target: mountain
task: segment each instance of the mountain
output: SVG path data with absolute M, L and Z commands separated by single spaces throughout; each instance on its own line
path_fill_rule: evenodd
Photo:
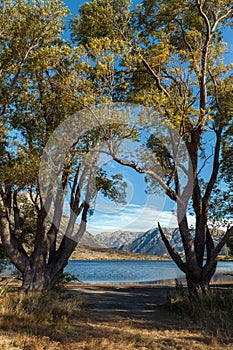
M 158 229 L 153 229 L 146 232 L 130 243 L 122 246 L 120 250 L 125 250 L 131 252 L 138 253 L 155 255 L 160 256 L 167 256 L 168 254 L 167 250 L 162 240 Z M 178 252 L 181 253 L 183 252 L 183 248 L 178 229 L 170 228 L 163 230 L 172 246 L 175 247 Z
M 109 248 L 121 250 L 133 253 L 136 253 L 154 255 L 164 257 L 169 256 L 169 255 L 160 235 L 160 234 L 157 228 L 156 229 L 152 229 L 144 233 L 138 232 L 122 231 L 118 231 L 111 233 L 105 232 L 95 236 L 99 241 L 105 244 Z M 182 255 L 184 254 L 183 244 L 180 236 L 178 228 L 165 228 L 164 231 L 171 245 Z M 217 244 L 223 232 L 219 230 L 213 233 L 213 237 L 215 245 Z
M 142 235 L 143 235 L 143 232 L 120 231 L 119 231 L 114 231 L 116 232 L 105 232 L 95 235 L 95 238 L 100 242 L 109 248 L 114 249 L 116 249 L 125 250 L 120 248 L 123 246 L 125 246 L 129 244 Z
M 93 248 L 107 248 L 106 245 L 101 242 L 95 238 L 92 234 L 87 231 L 86 231 L 80 241 L 79 244 Z
M 79 243 L 80 244 L 88 247 L 95 248 L 107 248 L 105 244 L 101 243 L 101 241 L 97 240 L 94 235 L 93 235 L 87 231 L 85 231 Z M 67 226 L 69 222 L 69 217 L 63 213 L 61 221 L 60 226 L 61 231 L 60 232 L 64 233 L 66 230 Z M 76 223 L 75 223 L 74 228 L 74 233 L 79 231 L 79 225 Z M 60 244 L 61 239 L 63 235 L 62 233 L 60 236 L 59 234 L 58 244 Z

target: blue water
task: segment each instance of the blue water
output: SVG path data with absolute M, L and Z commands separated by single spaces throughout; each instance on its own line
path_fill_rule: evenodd
M 147 261 L 143 260 L 131 261 L 70 261 L 65 271 L 76 275 L 81 282 L 91 283 L 112 282 L 153 282 L 171 279 L 180 279 L 184 278 L 184 274 L 181 272 L 173 261 L 163 261 L 153 260 Z M 218 273 L 233 273 L 233 262 L 219 262 L 217 270 Z M 229 277 L 228 280 L 232 280 Z
M 144 261 L 139 260 L 135 261 L 129 260 L 131 261 L 70 261 L 65 271 L 73 274 L 77 274 L 79 280 L 88 283 L 111 282 L 149 282 L 159 280 L 163 280 L 182 277 L 183 275 L 172 261 Z
M 106 261 L 101 261 L 97 260 L 91 261 L 84 261 L 74 260 L 69 262 L 65 270 L 65 271 L 77 276 L 79 281 L 87 283 L 135 282 L 151 282 L 180 279 L 184 278 L 184 274 L 179 270 L 173 261 L 145 260 L 129 261 L 114 260 Z M 220 272 L 222 274 L 233 273 L 233 261 L 229 262 L 218 262 L 217 273 L 214 278 L 215 281 Z M 9 274 L 12 270 L 9 266 L 1 272 L 1 275 Z M 217 280 L 233 280 L 228 276 L 221 275 Z

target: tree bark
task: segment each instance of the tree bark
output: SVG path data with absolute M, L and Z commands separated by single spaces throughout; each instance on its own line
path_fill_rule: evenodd
M 55 274 L 52 268 L 51 264 L 49 268 L 47 265 L 44 269 L 39 269 L 36 267 L 29 267 L 24 271 L 23 276 L 23 282 L 21 287 L 20 290 L 26 293 L 33 292 L 41 292 L 47 290 L 49 290 L 54 287 L 54 286 L 63 273 L 63 269 L 56 273 Z
M 1 239 L 7 255 L 11 261 L 20 272 L 23 273 L 29 264 L 29 260 L 27 254 L 22 245 L 12 231 L 11 233 L 10 225 L 7 217 L 7 213 L 0 209 L 0 229 Z
M 189 295 L 192 297 L 196 297 L 200 296 L 204 294 L 208 294 L 210 287 L 210 282 L 212 275 L 203 275 L 202 272 L 200 276 L 197 280 L 196 276 L 192 276 L 194 275 L 190 272 L 186 274 L 186 278 Z

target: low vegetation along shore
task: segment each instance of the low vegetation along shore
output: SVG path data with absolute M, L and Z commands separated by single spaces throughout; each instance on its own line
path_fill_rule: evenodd
M 120 350 L 149 349 L 153 350 L 186 349 L 192 350 L 219 349 L 232 349 L 233 345 L 233 298 L 231 289 L 214 289 L 208 297 L 203 298 L 197 302 L 190 302 L 185 290 L 181 285 L 174 288 L 145 285 L 129 285 L 124 287 L 104 285 L 67 284 L 64 289 L 59 289 L 41 294 L 26 295 L 19 292 L 17 284 L 1 280 L 0 311 L 0 350 L 7 350 L 94 350 Z

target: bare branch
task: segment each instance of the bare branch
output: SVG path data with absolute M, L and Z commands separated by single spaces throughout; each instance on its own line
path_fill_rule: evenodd
M 220 156 L 221 143 L 222 137 L 222 128 L 218 129 L 220 130 L 215 131 L 216 135 L 216 141 L 214 153 L 214 158 L 211 176 L 209 181 L 203 198 L 207 201 L 209 201 L 211 193 L 213 189 L 216 182 L 219 170 L 220 164 L 219 160 Z
M 211 35 L 211 26 L 208 18 L 206 14 L 203 10 L 203 5 L 201 1 L 202 0 L 196 0 L 196 2 L 199 13 L 204 20 L 206 25 L 207 32 L 206 43 L 207 44 L 210 39 Z
M 217 19 L 216 16 L 214 17 L 215 21 L 211 28 L 212 33 L 214 32 L 218 24 L 233 13 L 233 7 L 231 7 L 225 14 L 221 16 Z
M 207 161 L 214 155 L 213 153 L 206 158 L 205 159 L 202 166 L 201 167 L 198 172 L 197 175 L 199 175 L 205 166 Z
M 137 171 L 138 173 L 150 175 L 153 179 L 157 180 L 161 186 L 166 192 L 167 194 L 172 200 L 177 201 L 181 201 L 181 200 L 178 196 L 163 180 L 160 176 L 151 170 L 146 169 L 139 167 L 134 163 L 129 162 L 119 158 L 114 155 L 115 154 L 110 153 L 115 161 L 120 164 L 126 166 L 130 167 Z
M 172 247 L 171 246 L 162 229 L 160 225 L 160 223 L 158 223 L 158 226 L 161 237 L 170 255 L 180 269 L 185 273 L 186 273 L 186 265 L 181 258 L 178 252 Z
M 233 237 L 233 226 L 229 228 L 228 229 L 223 237 L 215 248 L 213 255 L 213 258 L 217 258 L 217 257 L 219 253 L 223 247 L 227 242 L 232 235 Z

